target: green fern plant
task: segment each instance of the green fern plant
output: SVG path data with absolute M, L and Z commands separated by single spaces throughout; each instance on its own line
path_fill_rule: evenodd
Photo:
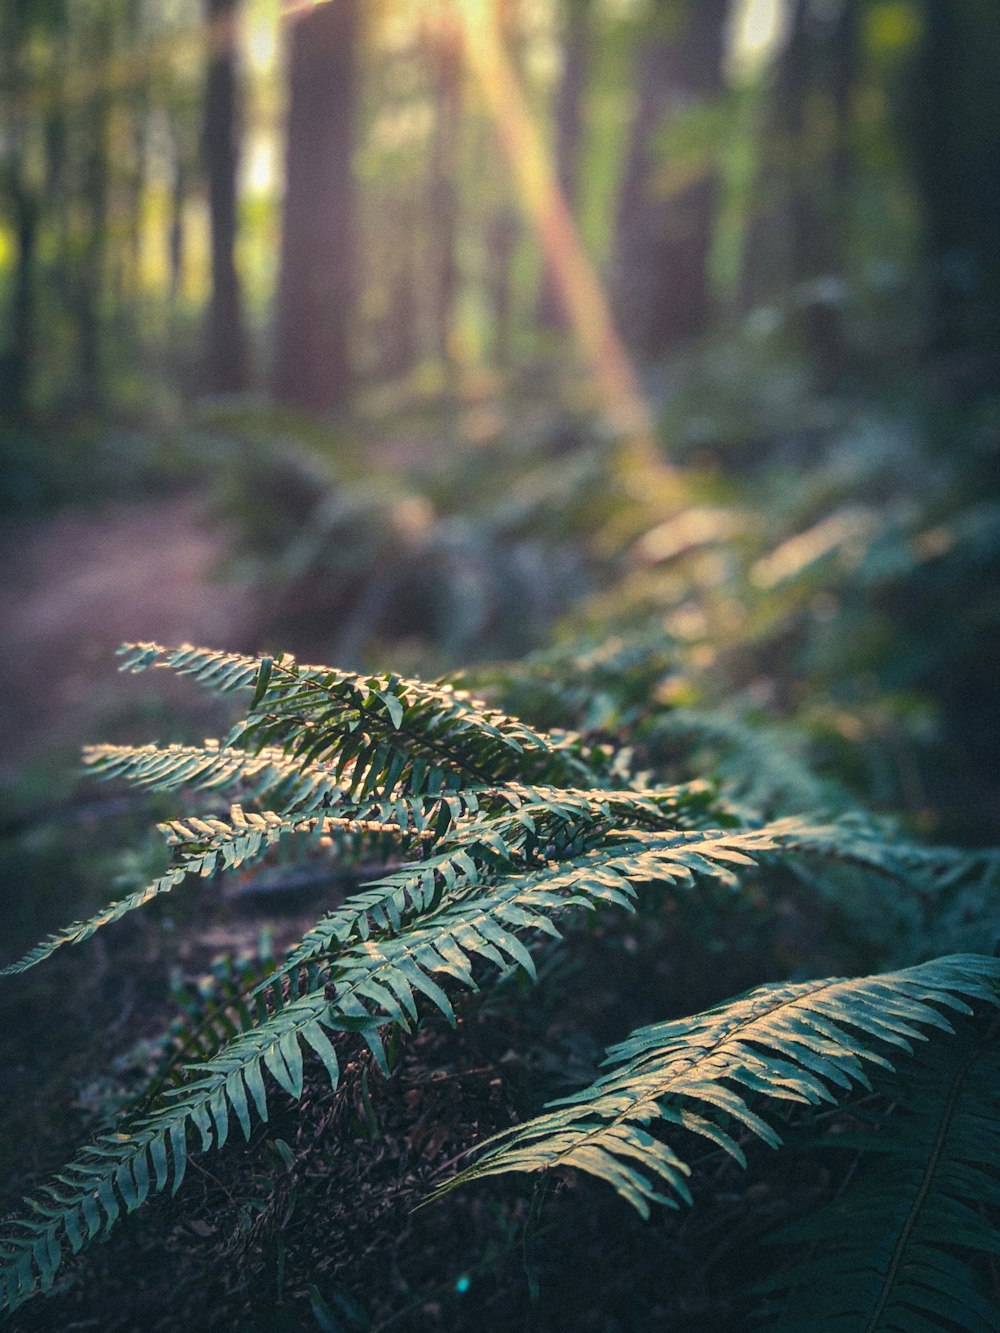
M 824 1147 L 861 1153 L 861 1169 L 837 1199 L 812 1215 L 768 1238 L 773 1244 L 798 1250 L 793 1264 L 758 1290 L 774 1297 L 763 1309 L 778 1333 L 803 1333 L 813 1326 L 803 1315 L 804 1295 L 824 1311 L 825 1326 L 834 1329 L 876 1329 L 883 1333 L 925 1333 L 952 1328 L 974 1333 L 987 1333 L 998 1326 L 997 1293 L 984 1278 L 982 1260 L 993 1261 L 997 1250 L 997 1220 L 1000 1203 L 1000 1052 L 995 1021 L 985 1032 L 965 1025 L 956 1038 L 911 1064 L 892 1092 L 901 1104 L 898 1111 L 866 1133 L 833 1135 Z
M 8 1310 L 52 1287 L 64 1262 L 158 1192 L 180 1189 L 191 1153 L 221 1149 L 237 1129 L 249 1140 L 255 1124 L 267 1120 L 276 1095 L 302 1097 L 308 1060 L 336 1089 L 342 1078 L 343 1039 L 362 1040 L 387 1076 L 393 1059 L 388 1033 L 406 1034 L 434 1010 L 453 1023 L 455 989 L 477 990 L 488 975 L 519 969 L 534 977 L 536 953 L 580 909 L 634 909 L 642 885 L 669 899 L 711 881 L 735 893 L 762 862 L 846 866 L 922 903 L 958 872 L 939 855 L 891 843 L 861 824 L 813 825 L 797 818 L 766 822 L 733 812 L 706 783 L 652 786 L 629 774 L 627 756 L 572 732 L 536 730 L 450 685 L 300 665 L 288 657 L 251 658 L 197 648 L 136 644 L 125 647 L 123 670 L 172 669 L 218 690 L 251 692 L 249 710 L 224 741 L 197 746 L 97 746 L 85 756 L 96 774 L 159 790 L 204 791 L 213 807 L 161 824 L 174 861 L 155 881 L 46 939 L 3 971 L 13 977 L 191 880 L 254 868 L 263 874 L 285 847 L 294 849 L 332 883 L 352 869 L 381 860 L 383 876 L 341 899 L 265 976 L 254 970 L 229 976 L 181 1033 L 132 1110 L 36 1192 L 0 1244 L 0 1292 Z M 653 1120 L 705 1135 L 737 1157 L 739 1127 L 774 1143 L 777 1134 L 751 1101 L 834 1101 L 928 1028 L 950 1032 L 941 1010 L 995 1002 L 998 963 L 970 954 L 875 978 L 771 987 L 690 1020 L 635 1032 L 616 1054 L 623 1069 L 486 1155 L 465 1177 L 570 1164 L 602 1175 L 636 1206 L 685 1197 L 686 1162 L 672 1147 L 642 1127 Z M 221 791 L 229 794 L 228 814 L 217 808 Z
M 735 1136 L 743 1129 L 775 1148 L 782 1140 L 771 1122 L 749 1106 L 748 1093 L 779 1103 L 830 1104 L 856 1084 L 872 1089 L 866 1065 L 891 1069 L 887 1048 L 912 1053 L 912 1039 L 926 1040 L 926 1027 L 952 1032 L 941 1009 L 971 1012 L 963 997 L 999 1005 L 1000 959 L 957 954 L 899 972 L 854 979 L 838 978 L 764 986 L 690 1018 L 643 1027 L 609 1050 L 606 1062 L 616 1067 L 582 1092 L 550 1104 L 555 1108 L 502 1136 L 475 1163 L 442 1187 L 441 1194 L 473 1179 L 512 1171 L 537 1172 L 567 1165 L 608 1180 L 645 1217 L 651 1202 L 672 1206 L 692 1200 L 686 1181 L 692 1168 L 673 1148 L 653 1137 L 643 1126 L 659 1121 L 712 1141 L 744 1167 L 747 1159 Z M 671 1193 L 665 1196 L 653 1186 L 657 1177 Z

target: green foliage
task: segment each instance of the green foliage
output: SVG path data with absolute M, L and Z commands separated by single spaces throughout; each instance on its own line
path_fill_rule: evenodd
M 833 1204 L 772 1236 L 775 1244 L 803 1247 L 795 1264 L 764 1287 L 785 1297 L 774 1305 L 775 1328 L 785 1333 L 816 1327 L 811 1317 L 803 1318 L 803 1293 L 808 1292 L 809 1309 L 824 1311 L 824 1327 L 847 1330 L 863 1327 L 893 1333 L 953 1329 L 986 1333 L 996 1327 L 995 1295 L 983 1280 L 975 1260 L 997 1254 L 997 1233 L 994 1221 L 1000 1198 L 997 1170 L 1000 1135 L 998 1127 L 998 1054 L 995 1024 L 986 1035 L 965 1031 L 909 1067 L 898 1093 L 906 1107 L 879 1128 L 830 1140 L 830 1144 L 865 1154 L 865 1168 Z
M 746 1094 L 763 1095 L 779 1103 L 833 1103 L 855 1084 L 871 1089 L 864 1063 L 891 1069 L 885 1047 L 912 1052 L 911 1039 L 926 1039 L 926 1026 L 953 1031 L 940 1012 L 941 1007 L 971 1013 L 959 995 L 997 1005 L 1000 959 L 955 955 L 904 971 L 857 979 L 836 979 L 767 985 L 687 1020 L 655 1024 L 636 1030 L 609 1051 L 607 1062 L 617 1067 L 580 1093 L 551 1104 L 558 1108 L 519 1127 L 444 1188 L 476 1178 L 510 1171 L 535 1172 L 569 1165 L 607 1180 L 646 1217 L 651 1202 L 677 1207 L 677 1200 L 693 1202 L 686 1181 L 692 1170 L 683 1158 L 642 1128 L 653 1121 L 667 1122 L 714 1142 L 744 1167 L 747 1159 L 733 1135 L 743 1129 L 775 1148 L 782 1141 L 772 1124 L 750 1109 Z M 649 1175 L 660 1178 L 675 1197 L 665 1196 L 655 1189 Z
M 815 916 L 834 915 L 861 940 L 889 896 L 912 924 L 911 939 L 971 889 L 985 902 L 995 890 L 995 863 L 893 841 L 860 818 L 829 825 L 794 817 L 767 820 L 727 802 L 706 782 L 656 782 L 634 771 L 634 753 L 602 736 L 533 728 L 452 684 L 305 666 L 286 656 L 253 658 L 196 648 L 137 644 L 123 649 L 126 670 L 170 669 L 217 690 L 250 692 L 249 708 L 224 741 L 195 746 L 97 746 L 86 755 L 93 771 L 149 789 L 202 793 L 198 807 L 160 825 L 173 859 L 165 875 L 39 944 L 5 972 L 20 973 L 184 883 L 251 871 L 264 881 L 287 849 L 304 859 L 321 884 L 356 883 L 280 960 L 220 977 L 164 1044 L 164 1057 L 121 1118 L 36 1192 L 2 1244 L 0 1274 L 8 1308 L 52 1288 L 68 1251 L 76 1254 L 157 1193 L 180 1190 L 191 1154 L 222 1149 L 237 1128 L 246 1141 L 271 1115 L 278 1096 L 299 1100 L 312 1077 L 337 1090 L 357 1042 L 390 1077 L 399 1041 L 435 1012 L 454 1024 L 456 996 L 517 970 L 535 978 L 539 952 L 583 912 L 635 912 L 641 890 L 651 913 L 720 893 L 766 904 L 785 876 L 798 876 Z M 849 1099 L 854 1084 L 867 1085 L 866 1066 L 884 1070 L 930 1029 L 945 1060 L 952 1032 L 941 1011 L 995 1003 L 1000 963 L 969 954 L 861 980 L 778 983 L 685 1020 L 640 1029 L 611 1052 L 617 1071 L 493 1148 L 459 1179 L 568 1164 L 601 1176 L 644 1213 L 651 1202 L 687 1201 L 690 1164 L 655 1128 L 694 1130 L 743 1162 L 742 1135 L 778 1142 L 769 1102 L 805 1107 Z M 382 865 L 380 877 L 357 887 L 359 867 Z

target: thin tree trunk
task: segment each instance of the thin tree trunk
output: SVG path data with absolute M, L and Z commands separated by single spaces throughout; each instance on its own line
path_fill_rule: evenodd
M 1000 99 L 996 94 L 996 74 L 1000 53 L 1000 5 L 971 0 L 924 0 L 924 38 L 915 76 L 912 154 L 924 212 L 925 252 L 929 269 L 929 350 L 949 353 L 967 346 L 972 339 L 986 344 L 1000 332 L 1000 175 L 996 167 L 1000 150 Z
M 30 414 L 31 390 L 37 351 L 36 257 L 39 214 L 38 198 L 19 180 L 10 184 L 8 193 L 17 241 L 10 319 L 9 349 L 5 357 L 4 393 L 6 413 L 15 421 L 24 421 Z
M 588 76 L 591 33 L 590 29 L 592 0 L 564 0 L 564 63 L 554 108 L 555 130 L 555 161 L 557 181 L 568 209 L 572 214 L 578 202 L 579 164 L 583 120 L 582 107 Z M 566 315 L 558 296 L 558 288 L 546 266 L 538 304 L 537 321 L 543 328 L 562 329 L 566 327 Z
M 286 187 L 277 319 L 274 393 L 282 401 L 308 409 L 326 410 L 344 404 L 350 390 L 349 323 L 353 303 L 354 237 L 354 185 L 351 171 L 356 97 L 356 46 L 359 18 L 358 0 L 336 0 L 296 15 L 291 24 L 290 103 L 286 151 Z
M 792 200 L 791 275 L 796 297 L 796 323 L 814 367 L 819 389 L 834 389 L 844 372 L 846 352 L 843 324 L 843 307 L 846 296 L 845 249 L 848 237 L 852 162 L 851 98 L 856 70 L 857 11 L 856 0 L 844 0 L 829 18 L 821 14 L 809 35 L 808 90 L 800 109 Z
M 457 177 L 462 87 L 462 29 L 456 20 L 437 28 L 428 40 L 432 65 L 432 81 L 435 110 L 428 188 L 428 209 L 430 225 L 432 297 L 431 301 L 435 352 L 445 364 L 451 360 L 451 332 L 454 306 L 459 286 L 459 272 L 456 252 L 459 214 Z
M 637 103 L 618 206 L 616 228 L 615 313 L 625 341 L 640 359 L 653 360 L 670 346 L 703 332 L 709 316 L 708 262 L 718 189 L 718 178 L 712 136 L 706 123 L 701 162 L 685 161 L 683 183 L 674 186 L 669 179 L 670 164 L 657 140 L 682 118 L 705 116 L 722 93 L 722 68 L 727 0 L 656 0 L 649 30 L 642 41 L 637 74 Z
M 205 98 L 203 137 L 203 157 L 207 175 L 211 232 L 211 261 L 212 291 L 209 311 L 206 357 L 206 381 L 212 392 L 235 392 L 248 387 L 246 344 L 242 295 L 235 259 L 238 222 L 237 176 L 239 166 L 236 51 L 238 0 L 205 0 L 210 52 Z
M 188 172 L 178 130 L 174 136 L 172 171 L 167 239 L 168 297 L 171 320 L 175 317 L 185 281 L 186 249 L 185 210 L 188 191 Z
M 765 99 L 757 137 L 760 155 L 752 195 L 752 202 L 743 240 L 743 258 L 741 274 L 741 304 L 745 313 L 779 295 L 787 296 L 793 280 L 793 199 L 797 186 L 797 171 L 808 76 L 808 50 L 806 16 L 808 0 L 789 0 L 790 11 L 788 40 L 777 61 Z
M 842 316 L 853 169 L 852 100 L 857 67 L 858 0 L 842 0 L 838 6 L 817 8 L 807 0 L 796 0 L 791 12 L 789 40 L 779 59 L 768 96 L 760 133 L 761 153 L 751 214 L 744 237 L 742 295 L 744 311 L 776 298 L 790 305 L 791 318 L 816 371 L 819 388 L 833 388 L 844 370 L 846 353 Z
M 2 106 L 5 159 L 0 159 L 0 209 L 6 214 L 15 237 L 14 273 L 7 322 L 8 333 L 0 360 L 0 412 L 18 422 L 28 417 L 36 355 L 36 265 L 39 200 L 25 173 L 30 126 L 25 110 L 27 81 L 23 60 L 24 16 L 12 8 L 0 17 L 0 90 L 4 94 Z
M 513 259 L 521 229 L 520 215 L 517 209 L 508 206 L 498 208 L 490 221 L 487 237 L 488 266 L 487 271 L 487 286 L 493 311 L 494 333 L 494 357 L 497 365 L 503 367 L 509 365 L 512 352 L 513 301 L 512 276 Z
M 127 253 L 128 295 L 133 308 L 137 310 L 142 298 L 142 286 L 141 279 L 144 208 L 147 180 L 149 116 L 149 100 L 148 89 L 142 88 L 134 100 L 132 111 L 132 161 L 128 184 L 129 207 L 127 229 Z
M 102 401 L 106 389 L 103 338 L 103 304 L 106 288 L 109 199 L 110 195 L 110 134 L 111 107 L 108 81 L 113 39 L 113 26 L 110 14 L 97 14 L 90 37 L 90 59 L 95 81 L 88 109 L 88 149 L 84 170 L 83 193 L 87 219 L 87 231 L 74 282 L 81 396 L 86 404 L 97 405 Z
M 378 369 L 380 374 L 389 377 L 403 376 L 412 369 L 417 359 L 417 319 L 418 307 L 415 274 L 416 269 L 414 240 L 418 211 L 410 194 L 403 190 L 391 199 L 392 230 L 388 239 L 384 260 L 388 274 L 387 283 L 389 294 L 386 315 L 380 320 Z
M 72 311 L 72 269 L 70 233 L 69 178 L 69 127 L 70 115 L 65 79 L 70 66 L 68 32 L 68 26 L 64 18 L 53 35 L 53 62 L 46 88 L 48 105 L 44 125 L 45 156 L 44 205 L 49 223 L 55 234 L 54 253 L 47 264 L 46 280 L 56 295 L 63 311 Z

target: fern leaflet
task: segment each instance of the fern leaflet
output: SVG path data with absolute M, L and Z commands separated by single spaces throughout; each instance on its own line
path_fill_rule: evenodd
M 643 1126 L 659 1122 L 708 1138 L 745 1166 L 745 1156 L 735 1136 L 742 1128 L 775 1148 L 781 1141 L 771 1122 L 750 1106 L 748 1095 L 804 1104 L 834 1101 L 854 1084 L 870 1087 L 864 1063 L 892 1068 L 886 1049 L 911 1053 L 914 1039 L 926 1039 L 925 1027 L 953 1030 L 940 1009 L 969 1013 L 966 998 L 997 1003 L 1000 960 L 970 955 L 954 955 L 899 972 L 864 978 L 771 984 L 690 1018 L 641 1028 L 609 1051 L 607 1062 L 617 1067 L 582 1092 L 550 1104 L 554 1108 L 504 1136 L 482 1158 L 443 1186 L 441 1193 L 473 1179 L 513 1171 L 532 1172 L 571 1166 L 606 1180 L 645 1217 L 652 1202 L 672 1206 L 692 1200 L 685 1180 L 691 1169 L 675 1149 L 653 1137 Z M 663 1181 L 671 1193 L 661 1194 L 654 1181 Z

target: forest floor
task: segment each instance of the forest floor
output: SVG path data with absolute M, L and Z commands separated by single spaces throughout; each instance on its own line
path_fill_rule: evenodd
M 0 623 L 4 624 L 5 642 L 0 727 L 5 739 L 0 758 L 0 780 L 10 780 L 18 770 L 52 749 L 63 751 L 97 737 L 93 730 L 110 707 L 123 705 L 130 685 L 114 672 L 114 651 L 123 641 L 212 642 L 235 648 L 252 645 L 258 610 L 250 588 L 216 576 L 228 547 L 228 534 L 199 492 L 184 493 L 15 521 L 0 545 Z

